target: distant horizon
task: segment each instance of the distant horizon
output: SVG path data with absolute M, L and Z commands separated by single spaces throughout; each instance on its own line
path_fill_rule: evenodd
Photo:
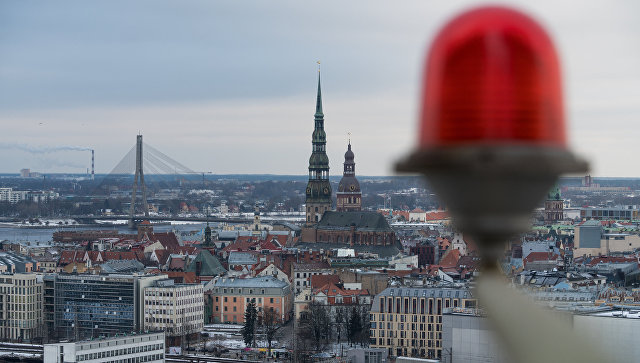
M 233 176 L 251 176 L 253 177 L 266 176 L 303 178 L 308 179 L 308 174 L 288 174 L 266 173 L 231 173 L 225 174 L 205 173 L 205 178 Z M 627 179 L 632 180 L 640 179 L 640 176 L 636 177 L 626 176 L 595 176 L 591 174 L 577 175 L 560 176 L 559 179 L 581 179 L 588 175 L 593 179 L 612 179 L 623 180 Z M 357 179 L 364 178 L 414 178 L 418 177 L 428 179 L 421 174 L 404 174 L 386 175 L 356 175 Z M 40 172 L 33 169 L 31 172 L 37 173 L 43 175 L 75 176 L 79 177 L 84 176 L 90 176 L 90 174 L 84 173 L 47 172 Z M 202 178 L 202 173 L 195 173 L 157 174 L 145 172 L 145 176 L 186 176 L 196 178 Z M 112 175 L 132 176 L 135 174 L 134 173 L 120 174 L 94 173 L 93 175 L 102 177 Z M 0 172 L 0 177 L 5 177 L 7 176 L 21 178 L 19 173 L 6 173 Z M 330 174 L 329 178 L 341 178 L 343 174 Z M 26 177 L 23 179 L 36 179 L 39 177 Z

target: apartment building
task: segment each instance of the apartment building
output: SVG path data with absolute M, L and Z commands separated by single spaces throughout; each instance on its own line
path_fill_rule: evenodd
M 31 273 L 18 273 L 14 274 L 4 274 L 0 275 L 0 340 L 23 341 L 30 341 L 35 338 L 43 337 L 43 284 L 42 275 Z
M 260 276 L 252 278 L 219 278 L 206 285 L 205 290 L 208 291 L 211 316 L 208 321 L 215 323 L 226 322 L 240 324 L 244 322 L 244 313 L 249 302 L 254 301 L 259 312 L 272 308 L 278 315 L 281 322 L 287 321 L 291 318 L 293 302 L 290 284 L 286 281 L 282 281 L 272 276 Z
M 199 333 L 204 327 L 204 301 L 203 286 L 199 284 L 177 284 L 171 279 L 155 280 L 152 285 L 144 289 L 144 331 L 164 331 L 172 345 L 180 344 L 177 338 Z
M 313 262 L 306 262 L 294 263 L 292 268 L 293 270 L 293 279 L 295 286 L 295 294 L 299 294 L 304 288 L 311 286 L 310 282 L 311 276 L 320 275 L 328 275 L 332 273 L 331 266 L 327 262 L 321 261 L 315 261 Z
M 411 288 L 407 287 L 390 287 L 378 294 L 373 301 L 370 313 L 370 347 L 375 348 L 384 348 L 388 350 L 389 356 L 397 356 L 431 358 L 441 359 L 442 355 L 442 318 L 443 310 L 447 308 L 476 308 L 477 302 L 469 289 L 430 287 Z

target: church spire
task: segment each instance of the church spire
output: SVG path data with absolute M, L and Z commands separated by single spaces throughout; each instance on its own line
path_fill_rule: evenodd
M 311 224 L 319 222 L 320 218 L 324 212 L 331 209 L 332 199 L 332 195 L 331 186 L 329 180 L 329 160 L 326 151 L 326 134 L 324 128 L 324 116 L 322 106 L 320 74 L 320 69 L 318 69 L 318 83 L 316 107 L 316 111 L 314 117 L 314 130 L 312 134 L 312 153 L 309 159 L 309 179 L 306 190 L 306 197 L 305 201 L 307 210 L 307 223 Z

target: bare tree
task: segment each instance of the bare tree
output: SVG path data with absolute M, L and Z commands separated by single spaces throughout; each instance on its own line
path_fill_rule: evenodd
M 276 333 L 281 327 L 278 317 L 278 313 L 271 307 L 264 310 L 263 315 L 262 324 L 265 335 L 267 340 L 268 348 L 268 356 L 271 356 L 272 341 Z
M 346 322 L 346 318 L 347 314 L 344 308 L 342 307 L 336 307 L 335 309 L 334 320 L 335 331 L 337 334 L 337 343 L 340 343 L 342 337 L 341 334 L 344 326 Z
M 302 315 L 299 326 L 299 337 L 302 339 L 310 339 L 316 351 L 320 351 L 328 341 L 328 337 L 330 330 L 330 318 L 324 305 L 316 302 L 311 302 L 309 305 L 308 310 Z

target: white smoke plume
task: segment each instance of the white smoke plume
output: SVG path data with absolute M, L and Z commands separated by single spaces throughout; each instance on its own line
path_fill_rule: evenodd
M 54 152 L 65 151 L 90 151 L 93 149 L 85 147 L 65 146 L 33 146 L 24 144 L 6 143 L 0 143 L 0 149 L 9 149 L 18 150 L 34 154 L 42 154 Z

